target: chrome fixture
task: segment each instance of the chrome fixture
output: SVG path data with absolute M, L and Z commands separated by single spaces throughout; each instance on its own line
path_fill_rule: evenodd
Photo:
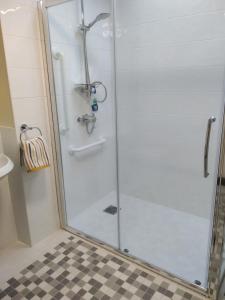
M 81 20 L 82 22 L 79 28 L 82 33 L 83 43 L 83 51 L 85 70 L 85 83 L 81 84 L 77 84 L 75 90 L 79 92 L 79 94 L 80 94 L 86 97 L 90 97 L 92 92 L 92 87 L 94 83 L 91 83 L 90 77 L 88 60 L 87 47 L 87 33 L 96 23 L 109 17 L 111 13 L 101 13 L 91 22 L 87 25 L 85 24 L 84 13 L 84 5 L 83 0 L 81 0 Z M 98 83 L 104 87 L 106 92 L 104 97 L 106 100 L 107 96 L 107 91 L 105 87 L 102 82 Z M 105 101 L 100 101 L 102 102 L 106 101 L 104 100 Z
M 206 137 L 204 153 L 204 176 L 206 179 L 209 175 L 208 168 L 208 161 L 209 147 L 211 131 L 212 125 L 216 120 L 217 119 L 213 116 L 208 119 L 207 128 Z
M 89 23 L 88 27 L 90 28 L 94 25 L 96 25 L 94 24 L 100 21 L 108 18 L 109 16 L 110 18 L 110 13 L 101 13 L 90 23 Z
M 90 85 L 90 77 L 88 61 L 87 48 L 87 33 L 96 23 L 109 17 L 111 15 L 108 13 L 102 13 L 97 16 L 92 22 L 87 25 L 85 25 L 84 12 L 84 4 L 83 0 L 81 0 L 81 15 L 82 23 L 79 28 L 83 33 L 83 48 L 84 54 L 85 72 L 86 84 L 89 85 Z M 89 88 L 89 86 L 86 87 Z
M 93 133 L 95 126 L 97 120 L 95 114 L 93 113 L 91 114 L 85 114 L 79 117 L 78 116 L 77 122 L 81 123 L 81 124 L 86 126 L 86 130 L 89 135 L 91 135 Z
M 40 128 L 38 127 L 33 127 L 29 126 L 26 124 L 22 124 L 20 127 L 20 140 L 22 143 L 22 137 L 24 133 L 25 135 L 28 131 L 33 130 L 37 130 L 42 137 L 42 132 Z
M 100 13 L 92 22 L 87 25 L 83 24 L 85 23 L 83 21 L 82 24 L 80 27 L 81 30 L 85 31 L 89 31 L 91 28 L 92 27 L 98 22 L 107 18 L 111 16 L 110 15 L 109 13 Z
M 81 0 L 81 15 L 82 23 L 79 28 L 83 33 L 83 51 L 84 55 L 85 71 L 85 76 L 87 88 L 89 84 L 90 86 L 90 78 L 89 69 L 87 53 L 87 31 L 90 29 L 86 30 L 84 29 L 88 27 L 85 25 L 84 14 L 84 5 L 83 0 Z
M 222 183 L 223 159 L 225 150 L 224 135 L 222 133 L 222 140 L 220 149 L 221 153 L 218 172 L 215 172 L 218 178 L 215 194 L 212 195 L 212 199 L 215 203 L 212 208 L 213 222 L 212 234 L 210 240 L 211 248 L 209 252 L 210 256 L 209 263 L 209 269 L 207 282 L 207 286 L 199 286 L 200 282 L 194 278 L 194 284 L 185 279 L 165 271 L 161 265 L 161 267 L 151 266 L 150 262 L 146 262 L 146 267 L 149 267 L 156 272 L 166 278 L 172 279 L 174 281 L 186 286 L 192 290 L 208 298 L 215 299 L 218 288 L 219 278 L 219 270 L 222 259 L 221 250 L 224 240 L 224 207 L 225 201 L 221 184 Z M 55 137 L 54 141 L 55 145 L 53 148 L 57 163 L 54 167 L 57 179 L 57 189 L 59 192 L 59 200 L 61 222 L 64 228 L 75 234 L 81 235 L 76 229 L 71 228 L 67 221 L 65 191 L 65 185 L 63 181 L 63 176 L 64 168 L 62 157 L 62 151 L 60 141 L 58 124 L 57 103 L 55 96 L 54 84 L 51 81 L 53 77 L 51 55 L 51 46 L 48 19 L 48 9 L 62 3 L 67 2 L 66 0 L 43 0 L 42 14 L 43 22 L 41 22 L 41 27 L 43 23 L 46 40 L 45 38 L 48 61 L 47 59 L 50 82 L 51 98 L 51 112 L 50 117 L 52 117 L 52 129 L 55 133 Z M 117 160 L 116 162 L 117 202 L 119 208 L 120 194 L 119 186 L 120 182 L 119 177 L 119 156 L 118 137 L 120 133 L 118 129 L 118 99 L 116 99 L 116 136 L 115 140 L 117 152 L 116 155 Z M 120 255 L 122 249 L 126 250 L 118 237 L 118 247 L 114 248 L 114 250 L 120 248 Z M 117 20 L 116 17 L 113 25 L 114 39 L 116 36 Z M 108 242 L 99 242 L 98 237 L 92 239 L 100 245 Z M 120 220 L 118 216 L 117 222 L 119 227 L 118 231 L 118 235 L 120 234 Z M 113 1 L 115 14 L 116 14 L 115 8 L 120 1 Z M 116 44 L 114 40 L 114 57 L 116 50 Z M 220 128 L 220 120 L 217 116 L 218 126 Z M 87 239 L 88 233 L 82 235 L 82 236 Z M 210 121 L 212 126 L 209 131 L 213 130 L 213 122 Z M 209 152 L 211 144 L 209 139 Z M 113 78 L 117 79 L 115 73 Z M 224 124 L 223 132 L 225 131 L 225 124 Z M 74 149 L 80 151 L 79 147 Z M 202 149 L 204 152 L 204 144 Z M 203 165 L 201 169 L 205 169 Z M 205 131 L 207 128 L 207 124 L 206 125 Z M 202 166 L 204 163 L 202 160 Z M 132 252 L 130 256 L 132 258 Z M 90 146 L 91 144 L 85 145 Z M 110 247 L 113 248 L 112 244 Z M 206 124 L 208 119 L 207 117 Z
M 109 17 L 111 15 L 108 13 L 101 13 L 97 15 L 95 19 L 87 25 L 85 24 L 84 11 L 84 4 L 83 0 L 79 0 L 81 1 L 81 24 L 79 28 L 82 33 L 83 43 L 83 51 L 85 71 L 85 83 L 76 84 L 75 89 L 81 96 L 88 100 L 92 111 L 96 112 L 98 109 L 98 103 L 104 103 L 107 98 L 107 89 L 105 85 L 100 81 L 96 81 L 91 83 L 90 77 L 88 60 L 87 45 L 87 33 L 96 23 Z M 94 113 L 90 115 L 86 114 L 81 117 L 79 117 L 77 121 L 82 124 L 85 124 L 87 132 L 90 136 L 93 132 L 95 127 L 96 117 Z M 98 87 L 102 86 L 104 90 L 104 96 L 99 101 L 95 95 Z M 94 101 L 94 106 L 92 102 L 92 101 Z M 92 96 L 94 96 L 93 98 L 92 100 Z
M 106 86 L 100 81 L 96 81 L 92 83 L 87 85 L 88 84 L 80 84 L 76 85 L 75 89 L 81 96 L 85 96 L 85 98 L 89 98 L 91 96 L 93 89 L 96 90 L 101 86 L 104 90 L 104 95 L 102 99 L 97 99 L 98 104 L 99 103 L 102 103 L 106 101 L 108 94 Z

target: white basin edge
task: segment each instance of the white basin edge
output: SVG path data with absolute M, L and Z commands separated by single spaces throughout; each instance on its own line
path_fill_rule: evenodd
M 14 165 L 12 161 L 5 155 L 4 154 L 0 154 L 0 179 L 1 179 L 6 176 L 11 172 L 14 167 Z

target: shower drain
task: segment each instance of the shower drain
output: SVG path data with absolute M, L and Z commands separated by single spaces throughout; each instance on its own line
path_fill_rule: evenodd
M 197 280 L 196 280 L 193 282 L 197 285 L 201 286 L 201 281 Z
M 123 250 L 125 253 L 129 253 L 129 249 L 126 248 Z
M 112 215 L 115 215 L 117 212 L 117 207 L 112 205 L 109 206 L 103 210 L 103 211 Z

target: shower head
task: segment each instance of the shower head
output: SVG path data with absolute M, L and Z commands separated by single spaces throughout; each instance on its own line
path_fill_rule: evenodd
M 92 26 L 96 25 L 94 24 L 96 23 L 109 17 L 110 17 L 110 13 L 101 13 L 90 23 L 89 24 L 88 26 L 89 30 Z

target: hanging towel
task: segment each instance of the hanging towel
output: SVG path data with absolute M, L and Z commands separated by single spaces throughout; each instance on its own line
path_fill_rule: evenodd
M 27 171 L 28 172 L 34 172 L 46 168 L 50 166 L 49 159 L 49 157 L 46 144 L 42 136 L 40 136 L 27 140 L 25 140 L 21 141 L 21 160 Z

